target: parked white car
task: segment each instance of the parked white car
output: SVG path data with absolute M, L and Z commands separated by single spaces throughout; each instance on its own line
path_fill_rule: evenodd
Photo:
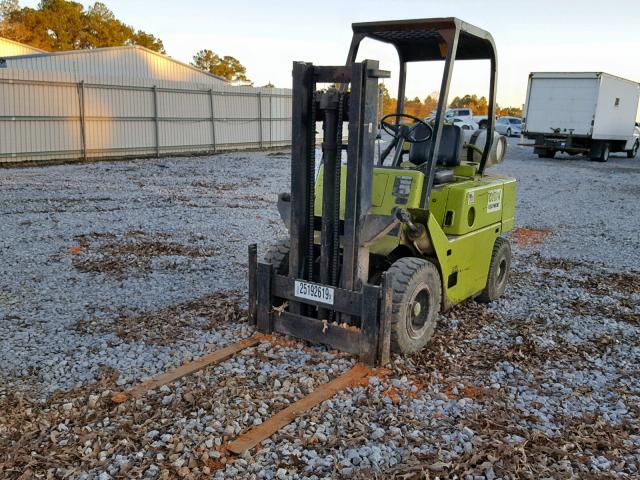
M 445 117 L 448 121 L 449 120 L 456 118 L 460 119 L 466 122 L 473 122 L 473 115 L 474 117 L 473 111 L 469 108 L 450 108 L 446 110 Z
M 479 125 L 472 120 L 465 118 L 455 117 L 451 119 L 446 119 L 455 125 L 457 125 L 463 130 L 479 130 Z
M 448 108 L 445 112 L 445 122 L 452 122 L 454 118 L 458 118 L 468 122 L 474 122 L 474 118 L 473 111 L 469 108 Z M 427 121 L 435 121 L 436 114 L 436 110 L 433 110 L 426 118 Z
M 515 136 L 520 136 L 522 132 L 522 119 L 517 117 L 504 116 L 500 117 L 496 120 L 495 130 L 499 133 L 508 136 L 506 137 Z

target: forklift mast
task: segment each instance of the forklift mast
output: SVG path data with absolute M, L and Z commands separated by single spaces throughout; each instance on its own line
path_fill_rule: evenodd
M 379 70 L 377 61 L 368 60 L 344 66 L 315 66 L 309 63 L 295 62 L 293 68 L 291 192 L 287 199 L 287 212 L 285 216 L 290 235 L 288 275 L 279 275 L 271 265 L 257 262 L 255 245 L 249 246 L 250 266 L 250 312 L 254 312 L 257 330 L 268 333 L 277 331 L 356 354 L 367 364 L 385 363 L 389 357 L 389 331 L 381 324 L 388 315 L 379 315 L 380 309 L 391 309 L 391 295 L 388 287 L 368 285 L 369 252 L 361 237 L 362 225 L 370 209 L 377 122 L 378 79 L 390 74 Z M 314 210 L 316 179 L 316 122 L 323 122 L 322 148 L 323 180 L 321 219 Z M 321 289 L 331 287 L 331 298 L 317 299 L 301 298 L 294 293 L 301 280 Z M 347 148 L 344 219 L 340 218 L 342 152 Z M 287 300 L 287 310 L 275 312 L 271 309 L 275 298 Z M 317 85 L 350 85 L 349 91 L 333 89 L 320 90 Z M 342 124 L 348 122 L 348 144 L 342 145 Z
M 353 63 L 345 67 L 319 67 L 304 63 L 295 63 L 293 71 L 293 105 L 292 109 L 293 137 L 291 168 L 291 205 L 289 271 L 300 279 L 336 286 L 340 275 L 340 288 L 357 291 L 368 278 L 368 252 L 360 244 L 361 225 L 370 208 L 377 122 L 378 79 L 389 74 L 378 70 L 378 61 L 367 60 L 361 63 Z M 316 165 L 315 144 L 315 121 L 323 121 L 322 161 L 323 165 L 323 213 L 320 228 L 317 228 L 314 212 Z M 344 222 L 339 219 L 342 146 L 341 126 L 344 120 L 348 120 L 347 171 Z M 316 85 L 322 83 L 351 84 L 349 94 L 332 89 L 322 92 L 316 92 Z M 315 263 L 314 235 L 316 230 L 321 230 L 321 241 L 319 271 Z M 340 237 L 342 237 L 342 262 L 340 258 Z

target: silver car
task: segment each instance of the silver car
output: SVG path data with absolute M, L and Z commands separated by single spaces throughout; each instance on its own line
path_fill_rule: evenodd
M 522 119 L 517 117 L 504 116 L 497 118 L 495 126 L 495 130 L 499 133 L 508 137 L 513 136 L 520 136 L 522 129 Z

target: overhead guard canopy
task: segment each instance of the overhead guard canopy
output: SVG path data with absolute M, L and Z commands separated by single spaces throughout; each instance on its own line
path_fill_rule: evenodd
M 433 136 L 428 158 L 428 173 L 426 194 L 423 198 L 429 198 L 434 176 L 436 163 L 434 159 L 438 158 L 438 152 L 447 103 L 453 65 L 456 60 L 490 60 L 490 78 L 487 121 L 487 138 L 493 138 L 495 116 L 495 95 L 497 84 L 497 57 L 495 43 L 490 33 L 454 17 L 442 18 L 412 19 L 356 23 L 352 24 L 353 36 L 347 59 L 347 65 L 355 64 L 360 44 L 364 38 L 369 38 L 393 45 L 397 50 L 400 63 L 396 112 L 403 113 L 404 109 L 407 63 L 423 61 L 444 61 L 444 69 L 434 127 Z M 483 174 L 491 148 L 492 142 L 486 142 L 478 173 Z
M 364 38 L 370 38 L 394 45 L 399 54 L 401 61 L 407 62 L 445 60 L 447 56 L 447 44 L 451 34 L 457 30 L 459 34 L 457 49 L 455 57 L 459 60 L 470 60 L 495 59 L 495 46 L 494 41 L 490 33 L 454 17 L 440 18 L 386 21 L 356 23 L 352 24 L 354 35 L 354 41 L 358 43 Z M 349 63 L 355 62 L 355 58 L 351 58 Z

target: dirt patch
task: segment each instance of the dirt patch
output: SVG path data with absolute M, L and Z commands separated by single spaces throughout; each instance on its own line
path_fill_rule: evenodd
M 528 319 L 507 317 L 497 314 L 484 304 L 469 301 L 454 307 L 447 315 L 451 326 L 438 327 L 428 349 L 408 357 L 407 367 L 414 379 L 426 383 L 433 381 L 433 372 L 441 374 L 445 384 L 466 383 L 472 385 L 477 379 L 487 375 L 501 362 L 508 362 L 522 370 L 536 374 L 542 371 L 548 362 L 582 362 L 586 356 L 605 356 L 619 340 L 606 336 L 593 338 L 578 345 L 569 343 L 560 327 L 556 326 L 554 335 L 549 337 L 549 320 L 543 316 Z M 622 310 L 620 304 L 612 304 L 609 308 L 593 302 L 583 304 L 576 300 L 569 305 L 578 312 L 582 309 L 590 308 L 589 315 L 597 314 L 634 324 L 640 321 L 637 314 Z M 498 331 L 505 337 L 505 342 L 487 343 L 480 340 L 486 335 L 482 329 Z M 540 342 L 543 338 L 552 342 Z
M 250 176 L 239 182 L 231 183 L 224 183 L 208 182 L 200 180 L 195 181 L 191 183 L 191 186 L 217 192 L 231 191 L 240 189 L 248 187 L 262 180 L 258 177 Z
M 602 335 L 579 345 L 572 345 L 564 341 L 562 332 L 555 332 L 553 346 L 542 346 L 534 339 L 549 332 L 548 321 L 542 316 L 525 320 L 497 315 L 486 306 L 472 302 L 465 302 L 447 314 L 455 322 L 447 328 L 438 329 L 429 349 L 407 358 L 407 371 L 412 379 L 420 378 L 424 383 L 441 383 L 443 393 L 450 399 L 471 398 L 480 408 L 460 419 L 457 429 L 469 428 L 477 434 L 470 440 L 472 447 L 450 461 L 443 461 L 439 448 L 425 455 L 413 455 L 398 466 L 379 472 L 365 471 L 355 474 L 356 479 L 403 479 L 464 478 L 475 475 L 499 478 L 620 478 L 616 472 L 626 472 L 632 477 L 638 469 L 637 448 L 633 443 L 638 433 L 637 425 L 625 421 L 615 426 L 589 414 L 579 417 L 554 416 L 553 422 L 560 427 L 557 433 L 543 432 L 529 425 L 535 418 L 529 418 L 515 407 L 507 389 L 493 389 L 477 383 L 504 361 L 531 375 L 531 381 L 519 380 L 535 390 L 545 380 L 544 366 L 550 362 L 578 365 L 587 358 L 606 355 L 620 341 L 609 335 Z M 499 344 L 485 343 L 480 340 L 488 334 L 480 332 L 484 327 L 502 331 L 509 340 Z M 593 457 L 612 464 L 610 471 L 599 471 L 594 467 Z M 402 402 L 398 392 L 391 389 L 383 393 L 394 403 Z M 576 395 L 591 395 L 591 385 L 573 390 Z
M 552 232 L 550 229 L 534 229 L 523 227 L 515 227 L 510 234 L 510 238 L 516 245 L 529 247 L 541 245 Z
M 211 257 L 216 255 L 217 250 L 204 247 L 187 245 L 166 241 L 167 234 L 152 235 L 141 231 L 131 231 L 123 236 L 118 236 L 108 233 L 97 233 L 75 237 L 77 244 L 69 247 L 69 253 L 74 255 L 73 266 L 79 271 L 85 273 L 103 273 L 121 278 L 125 277 L 127 272 L 133 270 L 141 272 L 150 272 L 153 258 L 175 256 L 197 258 Z
M 629 437 L 638 434 L 633 426 L 625 423 L 615 427 L 605 424 L 594 417 L 574 418 L 562 418 L 562 434 L 558 437 L 520 426 L 512 409 L 503 404 L 469 416 L 464 421 L 464 426 L 481 433 L 473 438 L 473 450 L 465 452 L 451 462 L 440 462 L 437 452 L 415 457 L 403 465 L 380 474 L 367 475 L 366 478 L 386 478 L 409 480 L 437 478 L 466 478 L 473 475 L 485 477 L 491 471 L 496 477 L 533 479 L 540 478 L 573 478 L 590 479 L 619 478 L 618 474 L 596 471 L 590 465 L 592 457 L 606 456 L 607 460 L 620 466 L 620 471 L 626 470 L 630 476 L 635 473 L 635 462 L 628 459 L 635 457 L 635 449 Z M 365 475 L 356 477 L 364 479 Z
M 254 194 L 252 195 L 242 195 L 238 197 L 238 199 L 245 200 L 249 202 L 268 202 L 268 203 L 272 202 L 272 200 L 269 196 L 261 195 Z
M 578 314 L 588 314 L 587 306 L 600 315 L 616 318 L 621 317 L 629 317 L 629 313 L 623 309 L 632 309 L 639 303 L 631 299 L 633 294 L 640 292 L 640 272 L 636 271 L 616 272 L 602 272 L 602 265 L 594 263 L 556 258 L 545 258 L 536 253 L 529 257 L 540 267 L 546 270 L 561 270 L 567 272 L 573 272 L 577 271 L 578 275 L 567 278 L 567 282 L 574 288 L 581 288 L 595 297 L 613 297 L 618 301 L 618 305 L 601 305 L 594 302 L 577 301 L 571 306 Z M 638 317 L 633 312 L 630 317 Z
M 215 184 L 213 187 L 214 190 L 219 191 L 229 191 L 238 189 L 247 186 L 247 185 L 246 181 L 241 183 L 231 183 Z
M 92 463 L 97 463 L 96 455 L 104 446 L 95 433 L 82 429 L 77 425 L 90 418 L 107 416 L 111 413 L 108 403 L 99 396 L 106 391 L 116 387 L 112 377 L 88 386 L 55 394 L 44 403 L 35 402 L 23 394 L 14 392 L 0 400 L 0 450 L 2 457 L 0 464 L 0 477 L 10 479 L 53 478 L 76 478 L 87 467 L 81 467 L 79 463 L 90 459 L 94 456 Z M 67 404 L 82 406 L 81 410 L 73 407 L 69 412 L 63 407 Z M 92 409 L 88 407 L 90 394 L 95 402 Z M 81 447 L 86 442 L 92 447 Z M 89 451 L 95 455 L 85 455 Z M 74 438 L 70 442 L 67 437 Z
M 199 331 L 212 331 L 221 324 L 247 322 L 247 314 L 245 309 L 240 306 L 243 298 L 241 292 L 217 292 L 197 299 L 169 306 L 163 309 L 138 315 L 133 315 L 122 313 L 107 321 L 99 319 L 83 320 L 76 322 L 73 327 L 76 332 L 83 334 L 113 334 L 128 342 L 136 342 L 143 341 L 147 343 L 161 345 L 169 345 L 174 344 L 176 340 L 185 340 L 193 337 Z
M 274 152 L 271 152 L 267 154 L 267 157 L 282 158 L 286 158 L 290 156 L 291 155 L 287 152 L 283 151 L 278 151 Z
M 549 270 L 559 269 L 568 272 L 581 267 L 593 268 L 596 265 L 588 262 L 560 258 L 548 257 L 542 257 L 538 252 L 530 256 L 539 267 Z
M 262 402 L 268 401 L 270 414 L 280 411 L 302 397 L 300 378 L 286 379 L 298 392 L 276 392 L 267 384 L 256 389 L 255 370 L 244 374 L 217 376 L 203 370 L 202 375 L 190 375 L 179 381 L 180 389 L 175 383 L 170 386 L 171 396 L 160 390 L 153 390 L 143 397 L 120 404 L 111 402 L 113 391 L 118 390 L 113 376 L 108 376 L 94 384 L 57 393 L 42 403 L 16 392 L 0 398 L 0 479 L 65 478 L 78 478 L 83 471 L 104 470 L 120 456 L 126 457 L 133 452 L 146 452 L 143 456 L 121 463 L 113 479 L 143 478 L 146 470 L 153 464 L 160 470 L 155 478 L 165 479 L 188 478 L 210 478 L 212 471 L 233 462 L 236 458 L 221 456 L 209 458 L 213 451 L 223 452 L 225 443 L 206 446 L 215 437 L 225 442 L 236 436 L 223 432 L 225 423 L 210 432 L 188 431 L 192 427 L 175 425 L 181 420 L 195 417 L 194 412 L 209 412 L 213 419 L 235 418 L 260 408 Z M 321 367 L 323 360 L 319 357 L 305 364 L 308 377 L 315 386 L 329 381 Z M 218 422 L 201 420 L 203 413 L 198 413 L 198 421 L 206 425 Z M 274 362 L 273 358 L 264 355 L 264 362 Z M 159 442 L 166 434 L 170 437 Z M 98 475 L 93 471 L 90 478 Z M 181 457 L 186 461 L 177 463 Z M 232 403 L 227 399 L 238 399 Z
M 457 322 L 456 328 L 441 328 L 437 329 L 429 347 L 409 357 L 409 362 L 418 378 L 425 376 L 425 372 L 442 372 L 449 376 L 459 377 L 471 376 L 480 371 L 487 371 L 493 368 L 494 364 L 483 355 L 478 354 L 477 346 L 473 345 L 473 341 L 477 338 L 482 327 L 494 323 L 499 323 L 501 318 L 488 309 L 485 305 L 470 301 L 454 307 L 447 315 L 450 320 Z M 431 379 L 423 379 L 425 383 Z
M 624 272 L 622 273 L 610 273 L 589 275 L 586 279 L 578 282 L 580 286 L 593 295 L 602 296 L 609 296 L 616 293 L 626 296 L 640 293 L 640 272 Z
M 568 303 L 570 307 L 576 314 L 586 316 L 597 316 L 606 318 L 610 318 L 628 323 L 634 325 L 640 325 L 640 314 L 624 308 L 624 305 L 619 302 L 608 304 L 603 304 L 591 300 L 575 299 Z M 626 304 L 627 308 L 631 308 L 631 304 Z M 625 298 L 626 302 L 630 302 L 629 298 Z

